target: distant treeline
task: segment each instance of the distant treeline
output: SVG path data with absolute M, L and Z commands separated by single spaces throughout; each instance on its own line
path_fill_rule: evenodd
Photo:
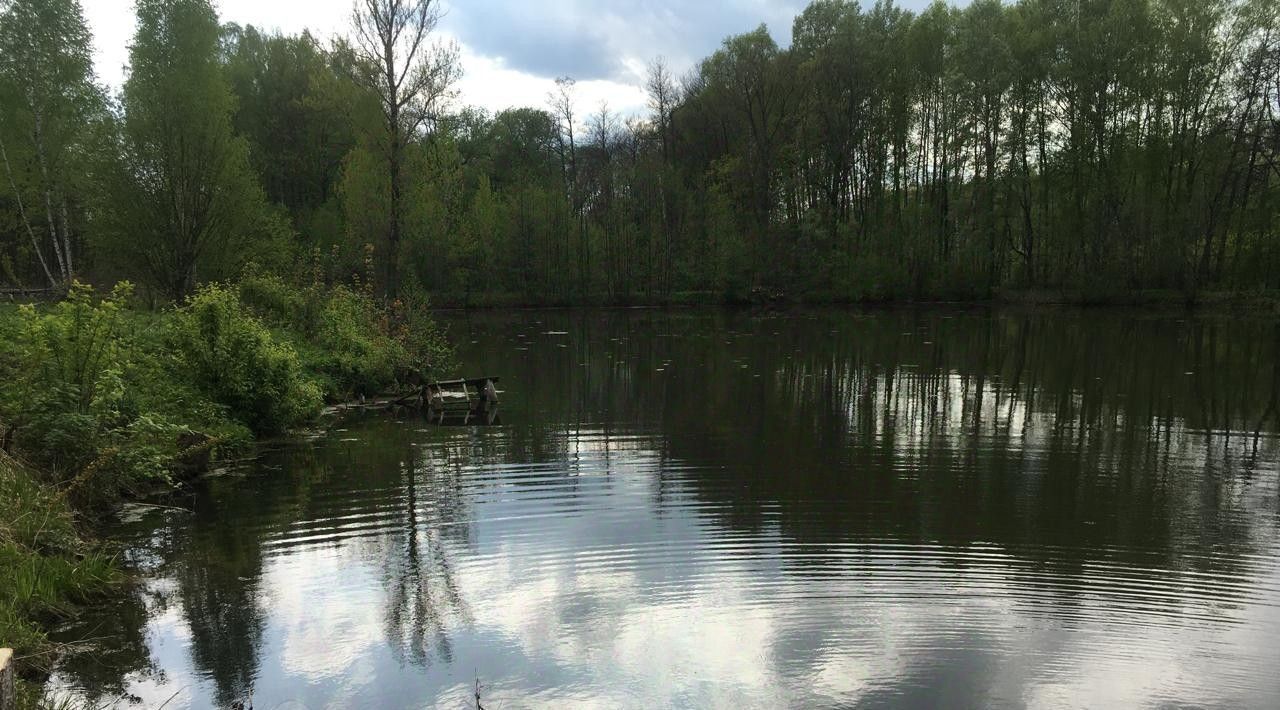
M 73 273 L 100 281 L 129 276 L 161 298 L 183 297 L 200 281 L 235 277 L 247 264 L 339 282 L 361 272 L 371 248 L 383 292 L 424 291 L 451 302 L 622 302 L 786 296 L 830 300 L 925 297 L 984 297 L 1002 289 L 1065 289 L 1104 298 L 1137 290 L 1246 291 L 1280 288 L 1280 4 L 1265 0 L 978 0 L 961 9 L 937 3 L 917 15 L 881 1 L 869 10 L 847 0 L 816 0 L 795 21 L 791 48 L 780 48 L 764 28 L 732 38 L 680 79 L 659 59 L 648 69 L 649 114 L 629 117 L 575 100 L 573 80 L 561 79 L 545 106 L 488 113 L 451 104 L 458 53 L 433 43 L 435 0 L 399 2 L 424 14 L 387 15 L 424 41 L 403 47 L 389 70 L 373 58 L 383 0 L 363 2 L 350 38 L 329 43 L 220 23 L 208 0 L 140 0 L 128 78 L 116 99 L 92 79 L 89 36 L 77 0 L 0 0 L 0 139 L 5 150 L 0 193 L 0 277 L 18 287 L 65 283 Z

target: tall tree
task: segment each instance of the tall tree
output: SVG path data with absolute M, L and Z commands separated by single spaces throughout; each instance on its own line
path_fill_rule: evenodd
M 399 266 L 404 215 L 402 202 L 406 146 L 432 127 L 459 76 L 458 50 L 455 45 L 433 41 L 433 36 L 440 18 L 440 0 L 358 0 L 353 15 L 357 51 L 362 60 L 358 78 L 378 95 L 385 125 L 385 155 L 390 194 L 387 234 L 386 291 L 394 299 L 400 287 Z
M 52 250 L 57 266 L 56 280 L 70 282 L 76 267 L 71 203 L 76 202 L 77 179 L 84 174 L 92 121 L 101 119 L 105 106 L 103 94 L 93 80 L 91 38 L 78 0 L 3 0 L 0 4 L 0 92 L 6 108 L 0 116 L 0 152 L 8 183 L 19 206 L 21 220 L 45 275 L 51 284 L 55 279 L 44 256 L 45 244 Z M 42 213 L 45 239 L 37 241 L 32 221 L 39 218 L 27 212 L 27 204 Z M 31 164 L 31 180 L 23 180 L 22 162 Z M 18 137 L 5 146 L 5 133 Z M 35 197 L 23 204 L 24 191 Z
M 645 86 L 652 125 L 657 134 L 661 151 L 662 163 L 657 172 L 657 187 L 659 210 L 658 223 L 662 234 L 655 241 L 659 246 L 658 263 L 664 294 L 670 291 L 673 262 L 673 233 L 670 177 L 672 133 L 672 115 L 678 104 L 678 93 L 674 79 L 665 59 L 659 56 L 648 65 Z
M 170 298 L 181 299 L 193 291 L 199 279 L 230 276 L 246 259 L 275 257 L 287 247 L 278 241 L 285 229 L 279 215 L 270 209 L 250 167 L 247 141 L 232 134 L 231 115 L 234 102 L 218 57 L 220 26 L 208 0 L 138 0 L 137 29 L 130 56 L 130 73 L 123 90 L 124 121 L 120 163 L 106 208 L 113 223 L 104 249 L 115 252 L 125 270 Z

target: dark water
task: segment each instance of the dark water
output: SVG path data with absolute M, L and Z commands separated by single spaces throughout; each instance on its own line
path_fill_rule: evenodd
M 473 706 L 477 678 L 485 708 L 562 707 L 1280 707 L 1280 323 L 1246 318 L 1183 319 L 1102 312 L 996 313 L 935 309 L 754 315 L 748 313 L 542 312 L 449 318 L 468 374 L 501 375 L 505 392 L 500 427 L 438 429 L 414 417 L 368 416 L 342 420 L 318 438 L 271 447 L 253 465 L 203 483 L 190 513 L 155 509 L 126 526 L 142 588 L 69 633 L 112 638 L 103 654 L 66 665 L 58 681 L 109 700 L 124 692 L 148 707 L 222 707 L 251 696 L 256 708 Z

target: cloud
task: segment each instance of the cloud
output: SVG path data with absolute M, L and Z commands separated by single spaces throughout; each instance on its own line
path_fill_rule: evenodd
M 717 1 L 649 0 L 644 3 L 622 0 L 443 0 L 445 13 L 440 28 L 443 37 L 459 40 L 463 56 L 462 102 L 494 111 L 513 106 L 542 105 L 555 77 L 568 75 L 577 78 L 581 108 L 592 111 L 603 100 L 625 115 L 643 111 L 643 68 L 656 56 L 663 56 L 679 75 L 716 50 L 726 38 L 766 24 L 779 44 L 789 44 L 792 24 L 809 0 L 721 0 Z M 321 39 L 348 34 L 353 0 L 219 0 L 215 4 L 222 21 L 296 34 L 307 28 Z M 94 37 L 98 78 L 117 90 L 123 82 L 134 25 L 133 0 L 82 0 Z M 919 10 L 928 0 L 905 0 L 901 6 Z
M 507 68 L 540 77 L 572 76 L 580 80 L 637 81 L 634 68 L 661 54 L 679 68 L 688 67 L 720 45 L 725 37 L 748 31 L 765 22 L 779 41 L 788 42 L 792 20 L 804 6 L 804 0 L 727 0 L 717 3 L 691 3 L 684 0 L 651 0 L 643 4 L 627 0 L 547 0 L 538 3 L 503 0 L 457 0 L 449 7 L 442 26 L 455 35 L 475 53 L 501 60 Z

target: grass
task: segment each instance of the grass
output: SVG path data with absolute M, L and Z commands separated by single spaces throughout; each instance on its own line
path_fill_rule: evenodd
M 38 473 L 0 451 L 0 646 L 15 648 L 20 677 L 35 679 L 50 669 L 53 648 L 46 637 L 45 629 L 62 619 L 70 618 L 81 605 L 90 601 L 119 578 L 111 559 L 95 551 L 78 533 L 71 508 L 65 498 L 41 482 Z M 37 706 L 40 702 L 39 683 L 20 681 L 19 696 L 25 700 L 20 706 Z

